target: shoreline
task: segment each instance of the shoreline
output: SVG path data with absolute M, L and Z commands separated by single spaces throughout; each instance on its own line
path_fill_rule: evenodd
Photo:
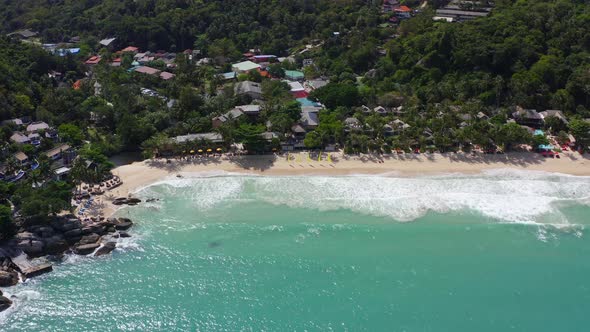
M 123 184 L 109 192 L 110 199 L 106 199 L 102 212 L 105 217 L 111 217 L 120 207 L 110 203 L 115 197 L 128 197 L 140 189 L 172 176 L 180 176 L 184 173 L 226 172 L 249 175 L 288 176 L 321 176 L 372 175 L 419 176 L 455 173 L 464 174 L 477 174 L 485 170 L 506 169 L 559 173 L 577 176 L 590 176 L 590 158 L 574 152 L 561 153 L 561 158 L 546 158 L 539 154 L 527 152 L 517 152 L 498 155 L 487 155 L 483 154 L 471 155 L 462 153 L 452 154 L 395 154 L 380 156 L 375 155 L 345 156 L 339 153 L 332 153 L 329 162 L 325 153 L 322 160 L 308 159 L 307 153 L 291 154 L 294 160 L 288 161 L 285 155 L 238 156 L 223 155 L 214 157 L 200 156 L 187 160 L 173 159 L 150 159 L 113 168 L 113 173 L 121 178 Z

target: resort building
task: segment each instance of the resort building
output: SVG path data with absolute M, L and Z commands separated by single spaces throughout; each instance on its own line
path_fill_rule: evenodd
M 253 82 L 249 81 L 244 81 L 237 83 L 234 88 L 234 93 L 237 95 L 247 95 L 251 97 L 253 99 L 262 99 L 262 94 L 261 85 L 258 83 Z
M 246 61 L 242 62 L 236 63 L 232 65 L 232 70 L 237 73 L 246 73 L 251 71 L 252 70 L 257 70 L 262 67 L 258 64 L 254 62 L 250 61 Z

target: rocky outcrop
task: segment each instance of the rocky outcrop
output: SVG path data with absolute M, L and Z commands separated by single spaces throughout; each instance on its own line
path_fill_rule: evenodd
M 132 198 L 121 197 L 114 199 L 112 202 L 113 205 L 136 205 L 141 202 L 141 200 L 137 198 Z
M 70 245 L 69 244 L 64 237 L 60 234 L 61 235 L 55 235 L 51 237 L 43 239 L 45 243 L 44 250 L 46 254 L 53 255 L 58 255 L 64 252 L 69 249 Z
M 28 239 L 18 242 L 18 248 L 19 248 L 29 256 L 32 257 L 36 257 L 40 256 L 45 253 L 44 252 L 44 246 L 45 246 L 44 242 L 40 241 L 41 240 L 34 238 L 36 239 Z
M 9 299 L 1 295 L 0 296 L 0 312 L 1 312 L 7 309 L 12 305 L 12 301 Z
M 8 287 L 17 284 L 19 280 L 19 274 L 24 279 L 34 277 L 53 270 L 51 263 L 47 262 L 33 264 L 27 259 L 50 255 L 58 256 L 70 250 L 74 253 L 80 255 L 89 255 L 96 251 L 95 256 L 101 256 L 111 253 L 116 247 L 116 242 L 109 241 L 101 243 L 106 238 L 130 237 L 128 233 L 124 231 L 132 227 L 133 222 L 126 218 L 113 218 L 92 221 L 83 223 L 73 215 L 55 217 L 48 222 L 41 224 L 36 224 L 25 222 L 19 223 L 19 232 L 0 249 L 0 287 Z M 0 311 L 4 310 L 9 307 L 12 302 L 0 293 Z M 27 254 L 19 256 L 21 251 Z M 130 201 L 136 202 L 137 198 Z
M 92 244 L 87 244 L 79 245 L 74 248 L 74 253 L 78 254 L 79 255 L 88 255 L 92 253 L 99 247 L 100 247 L 100 244 L 96 243 L 90 243 Z
M 116 247 L 116 243 L 114 242 L 108 242 L 106 243 L 96 251 L 95 256 L 100 256 L 108 254 L 113 251 Z
M 1 270 L 0 271 L 0 287 L 6 287 L 13 286 L 17 284 L 19 279 L 17 274 L 16 272 L 12 272 Z
M 15 236 L 16 246 L 30 257 L 38 257 L 48 255 L 58 255 L 63 253 L 72 248 L 76 248 L 82 245 L 93 244 L 99 242 L 103 236 L 120 231 L 128 230 L 133 224 L 132 220 L 125 218 L 110 218 L 106 220 L 98 220 L 87 224 L 83 224 L 76 218 L 69 216 L 55 218 L 46 225 L 39 225 L 29 226 L 24 229 Z M 119 234 L 120 238 L 129 236 L 125 232 L 123 235 Z
M 119 223 L 115 224 L 115 229 L 118 230 L 126 230 L 130 228 L 133 224 L 131 220 L 126 218 L 119 218 L 118 222 Z
M 79 244 L 83 245 L 86 244 L 91 244 L 96 243 L 100 240 L 101 236 L 95 233 L 93 233 L 82 237 L 80 241 L 79 240 Z
M 50 272 L 53 270 L 52 264 L 48 263 L 44 263 L 30 268 L 23 271 L 23 275 L 27 278 L 31 278 L 37 276 Z

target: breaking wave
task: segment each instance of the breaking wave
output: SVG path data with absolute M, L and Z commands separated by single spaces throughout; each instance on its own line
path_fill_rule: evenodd
M 227 174 L 194 174 L 190 177 L 170 179 L 143 189 L 140 194 L 146 197 L 164 197 L 170 195 L 190 201 L 197 209 L 209 209 L 222 203 L 257 201 L 292 207 L 315 209 L 323 211 L 345 209 L 360 213 L 392 218 L 398 221 L 412 221 L 430 212 L 445 213 L 467 211 L 493 219 L 512 222 L 568 225 L 567 217 L 562 213 L 564 208 L 576 204 L 588 204 L 590 200 L 590 177 L 582 177 L 553 173 L 506 170 L 494 170 L 475 175 L 449 174 L 445 175 L 414 177 L 356 175 L 352 176 L 294 176 L 274 177 Z

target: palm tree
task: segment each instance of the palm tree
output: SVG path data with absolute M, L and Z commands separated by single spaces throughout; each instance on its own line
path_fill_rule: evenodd
M 37 170 L 39 171 L 41 178 L 42 182 L 44 180 L 50 179 L 53 175 L 53 173 L 51 169 L 51 163 L 46 155 L 41 155 L 38 159 L 39 166 Z
M 85 160 L 83 158 L 79 157 L 74 160 L 74 162 L 70 171 L 70 176 L 72 180 L 73 183 L 78 186 L 81 186 L 82 182 L 87 179 L 88 175 L 86 164 Z M 78 188 L 78 191 L 81 191 L 81 188 Z
M 6 161 L 6 168 L 7 174 L 13 175 L 16 171 L 20 169 L 20 166 L 18 162 L 14 156 L 10 156 Z
M 33 187 L 41 186 L 43 181 L 39 170 L 37 169 L 30 172 L 29 171 L 28 177 Z

